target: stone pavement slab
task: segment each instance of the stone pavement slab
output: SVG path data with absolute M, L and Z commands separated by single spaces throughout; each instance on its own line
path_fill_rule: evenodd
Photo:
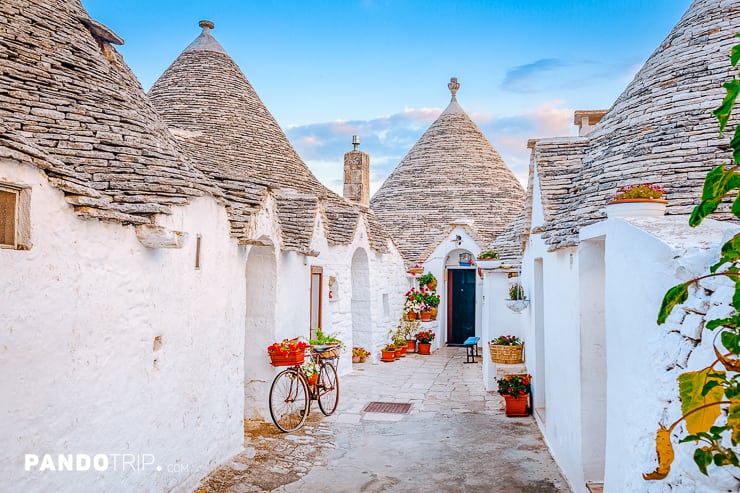
M 303 429 L 289 434 L 282 433 L 271 423 L 245 422 L 245 451 L 211 474 L 196 491 L 210 493 L 275 492 L 483 492 L 490 493 L 569 492 L 567 485 L 548 452 L 533 418 L 506 418 L 503 409 L 503 399 L 496 393 L 483 390 L 480 364 L 464 364 L 465 348 L 443 348 L 428 356 L 412 354 L 393 363 L 355 365 L 356 370 L 340 379 L 340 403 L 336 414 L 325 418 L 314 405 Z M 362 409 L 371 401 L 412 403 L 408 414 L 363 413 Z

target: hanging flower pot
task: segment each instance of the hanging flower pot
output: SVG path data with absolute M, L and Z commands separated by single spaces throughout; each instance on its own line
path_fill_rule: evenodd
M 519 313 L 526 309 L 529 305 L 529 300 L 505 300 L 505 305 L 511 310 L 517 313 Z
M 437 319 L 438 311 L 438 307 L 434 306 L 432 307 L 430 307 L 429 311 L 431 320 L 435 320 Z
M 313 373 L 315 374 L 310 375 L 307 377 L 307 381 L 309 386 L 315 386 L 318 380 L 318 373 Z

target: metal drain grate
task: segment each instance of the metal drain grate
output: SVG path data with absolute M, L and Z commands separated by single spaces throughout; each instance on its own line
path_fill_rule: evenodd
M 398 403 L 382 402 L 374 401 L 367 404 L 363 410 L 363 412 L 386 413 L 403 414 L 408 413 L 411 407 L 411 403 Z

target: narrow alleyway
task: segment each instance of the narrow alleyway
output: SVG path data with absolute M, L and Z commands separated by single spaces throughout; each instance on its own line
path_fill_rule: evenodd
M 306 491 L 319 492 L 483 492 L 490 493 L 569 492 L 568 488 L 550 455 L 532 418 L 506 418 L 503 411 L 503 400 L 497 393 L 483 391 L 480 364 L 465 364 L 464 348 L 443 348 L 429 356 L 412 354 L 393 363 L 355 365 L 357 371 L 341 378 L 341 396 L 338 412 L 326 418 L 314 407 L 304 429 L 290 434 L 280 433 L 272 423 L 248 423 L 245 427 L 245 451 L 211 474 L 196 491 L 208 493 L 236 493 L 269 491 L 288 492 Z M 370 401 L 411 403 L 408 414 L 393 414 L 362 412 Z

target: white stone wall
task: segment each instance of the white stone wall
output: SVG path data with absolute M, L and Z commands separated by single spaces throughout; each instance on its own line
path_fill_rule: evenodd
M 37 168 L 3 160 L 0 164 L 0 181 L 32 185 L 31 212 L 33 248 L 28 251 L 0 250 L 0 375 L 0 396 L 3 418 L 0 422 L 0 476 L 17 491 L 147 491 L 191 488 L 204 474 L 242 448 L 243 397 L 241 392 L 244 315 L 244 256 L 228 236 L 229 226 L 224 209 L 210 198 L 193 199 L 187 207 L 176 208 L 168 223 L 189 235 L 182 249 L 147 249 L 137 240 L 133 227 L 77 218 L 58 190 L 52 188 Z M 158 472 L 151 466 L 142 472 L 117 471 L 24 473 L 24 454 L 152 454 L 163 471 Z M 195 270 L 195 235 L 202 234 L 201 270 Z M 167 472 L 175 466 L 185 471 L 180 473 Z
M 710 318 L 719 318 L 730 314 L 732 310 L 728 303 L 733 293 L 721 279 L 702 283 L 702 289 L 694 290 L 686 305 L 678 307 L 665 325 L 657 326 L 656 319 L 661 300 L 668 288 L 708 272 L 708 267 L 716 261 L 723 236 L 737 231 L 737 226 L 708 220 L 695 229 L 688 226 L 686 217 L 667 217 L 660 218 L 613 219 L 585 228 L 581 233 L 582 237 L 604 236 L 606 240 L 606 312 L 608 388 L 607 399 L 606 492 L 657 492 L 678 491 L 715 492 L 736 491 L 737 482 L 725 469 L 710 467 L 710 478 L 701 474 L 692 460 L 694 444 L 677 444 L 676 433 L 673 439 L 676 456 L 669 475 L 664 481 L 644 481 L 641 473 L 650 472 L 657 466 L 654 440 L 658 423 L 669 425 L 681 416 L 676 377 L 683 371 L 703 369 L 715 359 L 711 344 L 714 333 L 703 329 L 704 315 L 711 310 Z M 685 435 L 682 424 L 675 432 Z

